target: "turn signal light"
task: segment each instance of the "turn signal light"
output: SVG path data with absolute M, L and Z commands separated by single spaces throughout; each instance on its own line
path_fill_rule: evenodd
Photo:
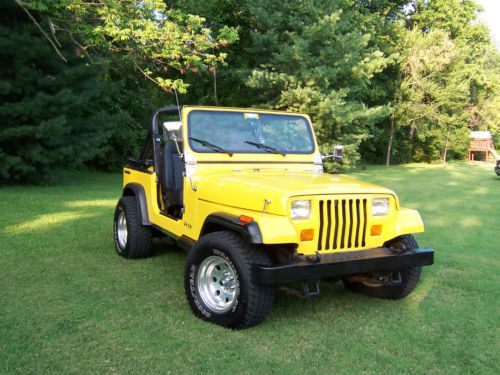
M 381 235 L 382 231 L 382 225 L 372 225 L 371 228 L 371 236 L 377 236 Z
M 253 222 L 254 219 L 251 217 L 244 215 L 240 215 L 239 218 L 240 222 L 245 223 Z
M 314 239 L 314 229 L 305 229 L 301 231 L 300 238 L 301 241 L 310 241 Z

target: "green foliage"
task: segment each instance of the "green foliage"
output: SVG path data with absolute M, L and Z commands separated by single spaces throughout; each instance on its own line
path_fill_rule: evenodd
M 465 157 L 470 129 L 490 130 L 499 139 L 500 107 L 500 55 L 489 39 L 487 26 L 476 21 L 480 8 L 473 0 L 332 0 L 327 2 L 316 0 L 270 2 L 262 0 L 173 0 L 166 2 L 159 0 L 31 0 L 26 2 L 17 1 L 1 4 L 7 11 L 2 29 L 2 47 L 0 93 L 3 103 L 0 108 L 6 119 L 1 126 L 0 141 L 3 180 L 37 180 L 56 165 L 87 166 L 111 170 L 118 168 L 127 156 L 138 153 L 152 111 L 156 106 L 175 103 L 171 90 L 182 94 L 180 103 L 273 108 L 305 112 L 311 115 L 322 152 L 330 155 L 335 144 L 344 144 L 345 170 L 361 162 L 380 162 L 388 152 L 393 162 L 433 161 Z M 37 101 L 36 111 L 25 113 L 31 102 Z M 25 11 L 29 11 L 39 25 L 35 27 Z M 339 169 L 338 165 L 328 163 L 327 170 Z M 22 147 L 21 140 L 30 144 L 29 151 Z M 69 140 L 63 148 L 62 134 Z M 60 56 L 70 61 L 63 65 Z M 77 126 L 80 120 L 87 126 Z
M 99 71 L 87 65 L 78 56 L 73 56 L 67 65 L 54 56 L 51 47 L 19 9 L 7 4 L 1 7 L 3 15 L 8 21 L 0 26 L 0 48 L 2 52 L 0 79 L 0 116 L 2 120 L 0 127 L 0 180 L 11 182 L 40 182 L 56 166 L 78 167 L 93 159 L 106 149 L 111 133 L 110 125 L 118 115 L 109 110 L 115 86 L 104 83 L 98 79 Z M 72 51 L 68 49 L 67 54 L 71 55 Z
M 462 150 L 467 140 L 467 134 L 463 137 L 456 137 L 456 132 L 463 136 L 462 128 L 458 126 L 466 121 L 467 81 L 458 75 L 455 68 L 460 58 L 460 51 L 444 31 L 438 29 L 423 33 L 418 27 L 411 30 L 405 30 L 402 38 L 400 59 L 401 75 L 400 84 L 395 97 L 395 113 L 398 124 L 403 131 L 406 126 L 409 135 L 407 142 L 409 161 L 414 156 L 417 161 L 430 161 L 440 158 L 440 153 L 451 146 L 455 150 Z M 450 142 L 453 137 L 456 142 Z
M 500 135 L 500 53 L 494 46 L 490 45 L 485 48 L 483 54 L 475 59 L 474 64 L 470 64 L 467 74 L 470 84 L 470 94 L 468 110 L 469 116 L 469 125 L 475 129 L 480 130 L 489 130 L 494 134 Z
M 180 78 L 172 76 L 172 72 L 183 74 L 187 71 L 196 72 L 225 63 L 226 53 L 215 53 L 215 50 L 237 40 L 238 36 L 234 29 L 226 26 L 221 27 L 216 36 L 210 28 L 207 28 L 202 17 L 196 15 L 186 14 L 179 10 L 168 7 L 163 0 L 113 0 L 91 1 L 85 0 L 55 1 L 45 5 L 43 1 L 35 0 L 27 3 L 28 7 L 55 15 L 64 28 L 56 26 L 56 30 L 68 31 L 89 50 L 100 48 L 106 52 L 111 52 L 115 58 L 126 58 L 146 76 L 165 90 L 174 90 L 184 94 L 189 86 Z
M 392 26 L 385 22 L 397 7 L 394 2 L 362 3 L 351 1 L 333 1 L 326 3 L 314 0 L 300 1 L 286 1 L 271 3 L 264 1 L 241 2 L 237 3 L 213 0 L 203 5 L 193 1 L 179 2 L 179 6 L 186 7 L 187 11 L 203 14 L 209 22 L 231 22 L 217 10 L 223 6 L 231 8 L 226 13 L 236 16 L 236 21 L 250 27 L 239 30 L 240 42 L 229 48 L 229 66 L 219 71 L 218 78 L 220 101 L 225 103 L 259 107 L 275 108 L 305 112 L 311 114 L 323 153 L 331 153 L 334 145 L 342 142 L 345 146 L 345 167 L 353 166 L 360 159 L 359 148 L 361 143 L 370 139 L 374 125 L 388 116 L 388 106 L 380 99 L 387 95 L 372 83 L 394 58 L 392 51 L 382 52 L 382 46 L 387 43 L 382 36 L 392 33 Z M 234 94 L 234 87 L 238 88 L 238 98 Z M 337 164 L 327 164 L 333 168 Z
M 122 168 L 128 157 L 137 156 L 142 148 L 145 138 L 150 127 L 151 115 L 157 108 L 166 104 L 172 103 L 172 95 L 161 91 L 158 85 L 153 84 L 136 70 L 130 69 L 129 61 L 109 59 L 100 63 L 107 67 L 104 75 L 99 78 L 108 84 L 116 87 L 108 106 L 109 110 L 116 114 L 113 121 L 109 124 L 112 133 L 106 144 L 105 150 L 93 159 L 86 162 L 89 166 L 110 171 L 115 171 Z
M 284 1 L 279 3 L 211 0 L 202 3 L 190 0 L 173 3 L 186 11 L 202 15 L 214 27 L 239 25 L 239 42 L 228 47 L 228 66 L 219 70 L 217 76 L 217 98 L 213 97 L 211 77 L 195 84 L 186 100 L 195 102 L 277 108 L 307 112 L 312 116 L 323 152 L 328 154 L 336 143 L 345 143 L 346 165 L 351 167 L 362 159 L 380 162 L 389 138 L 390 114 L 396 117 L 392 155 L 396 162 L 415 160 L 432 162 L 447 157 L 460 158 L 464 157 L 470 127 L 496 129 L 499 92 L 497 86 L 498 59 L 496 49 L 490 44 L 487 28 L 476 20 L 480 6 L 469 0 L 400 2 L 386 1 Z
M 409 21 L 412 27 L 419 26 L 428 30 L 433 29 L 439 29 L 449 33 L 452 38 L 457 37 L 463 33 L 463 30 L 468 28 L 471 21 L 475 20 L 477 12 L 481 9 L 475 1 L 471 0 L 417 0 L 412 2 L 413 7 Z
M 151 114 L 156 107 L 165 103 L 164 98 L 157 87 L 135 73 L 126 61 L 113 60 L 104 56 L 93 64 L 65 34 L 60 35 L 61 51 L 68 59 L 68 63 L 64 63 L 53 50 L 51 46 L 22 10 L 13 3 L 5 3 L 0 7 L 7 21 L 0 28 L 0 47 L 3 52 L 0 61 L 0 115 L 3 120 L 0 126 L 0 182 L 5 183 L 22 182 L 39 183 L 47 181 L 55 168 L 64 167 L 79 168 L 85 166 L 109 170 L 117 170 L 122 166 L 128 156 L 137 155 L 146 134 Z
M 398 153 L 407 155 L 399 155 L 397 159 L 401 161 L 425 161 L 446 160 L 449 150 L 453 158 L 462 158 L 466 155 L 469 131 L 473 129 L 491 130 L 494 134 L 497 130 L 500 91 L 499 80 L 500 61 L 498 52 L 489 39 L 487 26 L 476 21 L 480 8 L 475 2 L 468 0 L 436 0 L 420 1 L 413 3 L 413 8 L 407 16 L 407 29 L 401 31 L 400 43 L 398 47 L 401 56 L 398 62 L 400 75 L 394 99 L 394 108 L 398 130 L 398 137 L 406 140 L 399 142 Z

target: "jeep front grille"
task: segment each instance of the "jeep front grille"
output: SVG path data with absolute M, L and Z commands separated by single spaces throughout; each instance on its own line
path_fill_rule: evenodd
M 336 250 L 360 248 L 365 247 L 367 219 L 367 199 L 331 199 L 319 201 L 319 218 L 318 251 L 323 250 Z

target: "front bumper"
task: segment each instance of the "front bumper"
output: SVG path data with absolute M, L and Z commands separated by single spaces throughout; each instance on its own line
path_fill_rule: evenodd
M 267 285 L 273 285 L 297 281 L 301 281 L 324 278 L 341 277 L 358 274 L 389 271 L 412 267 L 432 265 L 434 261 L 434 251 L 431 249 L 416 249 L 410 250 L 404 253 L 395 253 L 393 249 L 385 248 L 376 248 L 367 250 L 339 253 L 321 255 L 317 258 L 311 257 L 297 257 L 293 262 L 271 266 L 254 266 L 252 271 L 254 280 L 257 283 Z

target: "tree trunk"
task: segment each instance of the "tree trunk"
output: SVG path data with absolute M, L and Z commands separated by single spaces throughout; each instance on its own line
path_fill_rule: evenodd
M 387 147 L 386 163 L 386 167 L 389 167 L 391 162 L 391 152 L 392 144 L 394 136 L 395 130 L 395 115 L 394 111 L 391 115 L 391 124 L 390 135 Z
M 416 124 L 415 120 L 412 120 L 410 129 L 409 138 L 409 162 L 413 161 L 412 160 L 413 142 L 416 128 Z
M 445 147 L 443 155 L 443 163 L 446 164 L 447 153 L 449 146 L 449 137 L 450 129 L 448 126 L 445 142 Z
M 389 167 L 391 163 L 391 156 L 393 140 L 395 135 L 396 127 L 396 110 L 398 106 L 400 96 L 399 93 L 401 89 L 401 84 L 403 77 L 403 73 L 399 69 L 397 83 L 392 102 L 393 102 L 391 115 L 390 122 L 391 126 L 390 131 L 390 135 L 387 147 L 386 163 L 386 167 Z

